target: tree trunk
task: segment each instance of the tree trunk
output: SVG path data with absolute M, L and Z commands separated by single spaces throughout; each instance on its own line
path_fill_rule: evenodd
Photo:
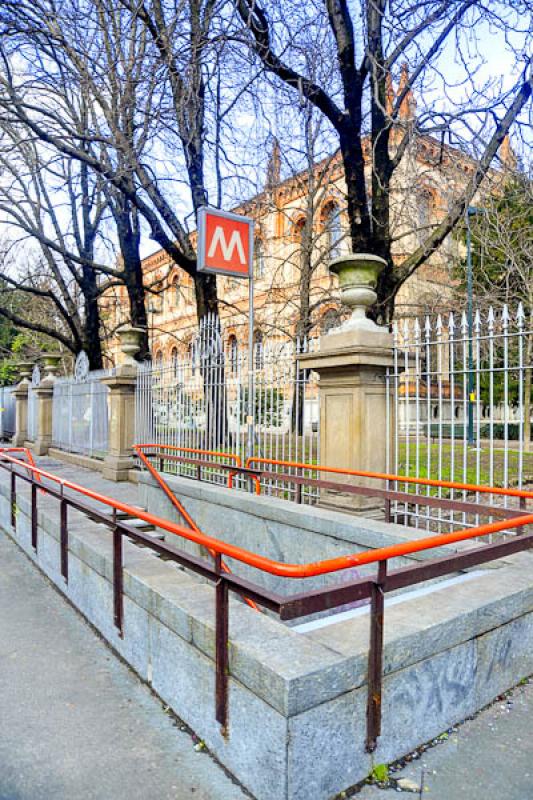
M 353 252 L 367 252 L 371 242 L 371 223 L 366 193 L 363 150 L 361 145 L 360 130 L 356 125 L 346 125 L 339 137 L 340 148 L 342 157 L 347 190 L 347 209 L 350 228 L 350 236 Z
M 98 370 L 103 369 L 103 359 L 101 341 L 100 318 L 100 313 L 95 271 L 89 267 L 83 267 L 82 272 L 82 289 L 84 300 L 84 307 L 85 317 L 83 327 L 83 347 L 87 354 L 89 361 L 89 366 L 91 370 Z
M 132 211 L 128 207 L 115 210 L 115 218 L 123 262 L 124 278 L 129 303 L 131 324 L 144 330 L 140 342 L 140 349 L 136 356 L 137 361 L 144 361 L 150 358 L 149 339 L 142 265 L 140 253 L 140 231 Z

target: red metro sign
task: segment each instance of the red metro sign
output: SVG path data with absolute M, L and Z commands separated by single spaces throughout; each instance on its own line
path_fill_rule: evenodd
M 254 222 L 250 218 L 208 207 L 201 207 L 198 213 L 198 271 L 229 275 L 235 277 L 249 278 L 252 274 L 253 262 L 253 234 Z

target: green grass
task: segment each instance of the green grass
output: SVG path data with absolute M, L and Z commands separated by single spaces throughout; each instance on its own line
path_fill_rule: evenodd
M 401 443 L 399 447 L 399 464 L 398 473 L 412 477 L 428 478 L 501 487 L 505 485 L 505 451 L 500 448 L 493 450 L 493 471 L 490 470 L 491 452 L 488 447 L 482 447 L 479 453 L 473 448 L 466 447 L 466 471 L 464 467 L 465 450 L 463 441 L 452 444 L 443 444 L 440 460 L 438 443 L 430 444 L 418 442 L 418 470 L 417 472 L 416 443 Z M 519 454 L 517 449 L 509 449 L 507 453 L 507 464 L 508 486 L 518 485 L 519 465 Z M 523 453 L 522 475 L 524 484 L 533 481 L 533 452 Z
M 440 456 L 438 443 L 428 443 L 424 441 L 418 442 L 418 471 L 416 458 L 417 447 L 415 442 L 409 442 L 409 448 L 405 442 L 399 444 L 399 461 L 398 474 L 413 477 L 428 478 L 501 487 L 505 485 L 505 461 L 507 457 L 507 486 L 517 486 L 520 466 L 518 449 L 515 442 L 511 442 L 506 456 L 503 448 L 493 448 L 493 470 L 491 474 L 491 452 L 489 447 L 484 446 L 479 453 L 473 448 L 466 447 L 466 471 L 464 467 L 465 448 L 463 440 L 453 443 L 443 443 Z M 275 459 L 281 458 L 284 452 L 286 460 L 295 460 L 295 437 L 287 435 L 278 439 L 274 437 L 264 443 L 260 440 L 262 457 Z M 318 460 L 315 450 L 308 438 L 298 437 L 298 461 L 305 463 L 316 464 Z M 522 455 L 522 476 L 524 484 L 533 482 L 533 452 L 527 452 Z M 233 447 L 221 446 L 219 452 L 233 453 Z M 246 450 L 245 438 L 241 443 L 240 452 L 244 454 Z M 210 473 L 209 468 L 203 468 L 202 473 L 205 478 Z M 292 441 L 291 455 L 289 459 L 289 437 Z M 416 488 L 411 486 L 410 491 L 415 492 Z M 439 490 L 435 489 L 432 493 L 437 494 Z

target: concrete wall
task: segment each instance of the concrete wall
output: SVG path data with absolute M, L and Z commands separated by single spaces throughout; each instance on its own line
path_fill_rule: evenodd
M 214 718 L 214 603 L 212 587 L 197 583 L 179 569 L 126 542 L 124 639 L 119 638 L 113 625 L 111 539 L 107 531 L 78 512 L 69 511 L 69 551 L 70 579 L 67 587 L 59 573 L 58 501 L 39 494 L 39 544 L 37 556 L 30 548 L 29 491 L 18 492 L 16 532 L 10 526 L 8 474 L 0 470 L 0 524 L 153 689 L 201 737 L 220 760 L 259 800 L 326 800 L 367 776 L 373 761 L 364 751 L 368 617 L 362 612 L 357 618 L 323 627 L 307 635 L 296 632 L 234 600 L 230 612 L 229 736 L 222 737 Z M 533 590 L 531 586 L 531 556 L 516 557 L 456 587 L 439 588 L 428 595 L 394 605 L 386 610 L 385 670 L 383 731 L 374 762 L 394 760 L 479 708 L 533 670 Z
M 285 563 L 304 563 L 326 559 L 426 537 L 427 533 L 404 526 L 391 524 L 314 506 L 302 505 L 273 497 L 256 495 L 190 479 L 165 475 L 166 483 L 202 530 L 225 541 Z M 302 580 L 288 580 L 267 574 L 228 559 L 228 564 L 241 575 L 282 595 L 347 581 L 346 573 L 341 572 Z M 177 522 L 182 522 L 176 510 L 152 477 L 145 471 L 139 474 L 139 503 L 150 512 Z M 437 550 L 422 552 L 411 557 L 394 559 L 389 563 L 389 569 L 397 568 L 421 560 L 450 552 L 442 548 Z M 376 565 L 369 565 L 350 571 L 351 578 L 376 572 Z M 180 547 L 197 555 L 201 554 L 201 547 L 181 540 Z M 470 544 L 460 543 L 454 546 L 455 550 L 469 549 Z M 170 541 L 176 538 L 168 533 L 164 536 Z

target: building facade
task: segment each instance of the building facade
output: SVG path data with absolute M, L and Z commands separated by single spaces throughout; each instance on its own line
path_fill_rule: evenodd
M 299 335 L 317 335 L 336 325 L 343 316 L 336 277 L 328 271 L 329 260 L 349 251 L 343 171 L 339 153 L 286 180 L 280 180 L 281 156 L 278 143 L 274 140 L 264 191 L 233 210 L 255 219 L 254 276 L 255 341 L 259 343 L 268 338 L 294 338 Z M 428 136 L 413 136 L 394 175 L 391 193 L 391 213 L 394 261 L 401 262 L 423 241 L 432 228 L 444 218 L 476 168 L 476 162 L 463 153 Z M 147 299 L 150 347 L 154 360 L 169 360 L 191 348 L 197 328 L 194 288 L 191 277 L 172 263 L 165 251 L 159 251 L 143 260 L 145 285 L 152 290 Z M 454 265 L 457 258 L 457 245 L 451 236 L 401 287 L 396 301 L 396 317 L 410 317 L 433 311 L 450 309 L 453 301 Z M 232 348 L 248 339 L 248 281 L 216 276 L 225 347 Z M 124 287 L 118 287 L 105 299 L 111 328 L 127 320 L 127 299 Z M 393 149 L 415 119 L 416 108 L 412 94 L 408 93 L 402 104 L 399 129 L 391 136 Z M 408 74 L 404 70 L 397 93 L 401 93 Z M 507 141 L 502 158 L 513 158 Z M 370 160 L 366 141 L 367 173 L 370 182 Z M 390 84 L 388 102 L 392 105 L 395 90 Z M 114 360 L 113 343 L 109 355 Z

